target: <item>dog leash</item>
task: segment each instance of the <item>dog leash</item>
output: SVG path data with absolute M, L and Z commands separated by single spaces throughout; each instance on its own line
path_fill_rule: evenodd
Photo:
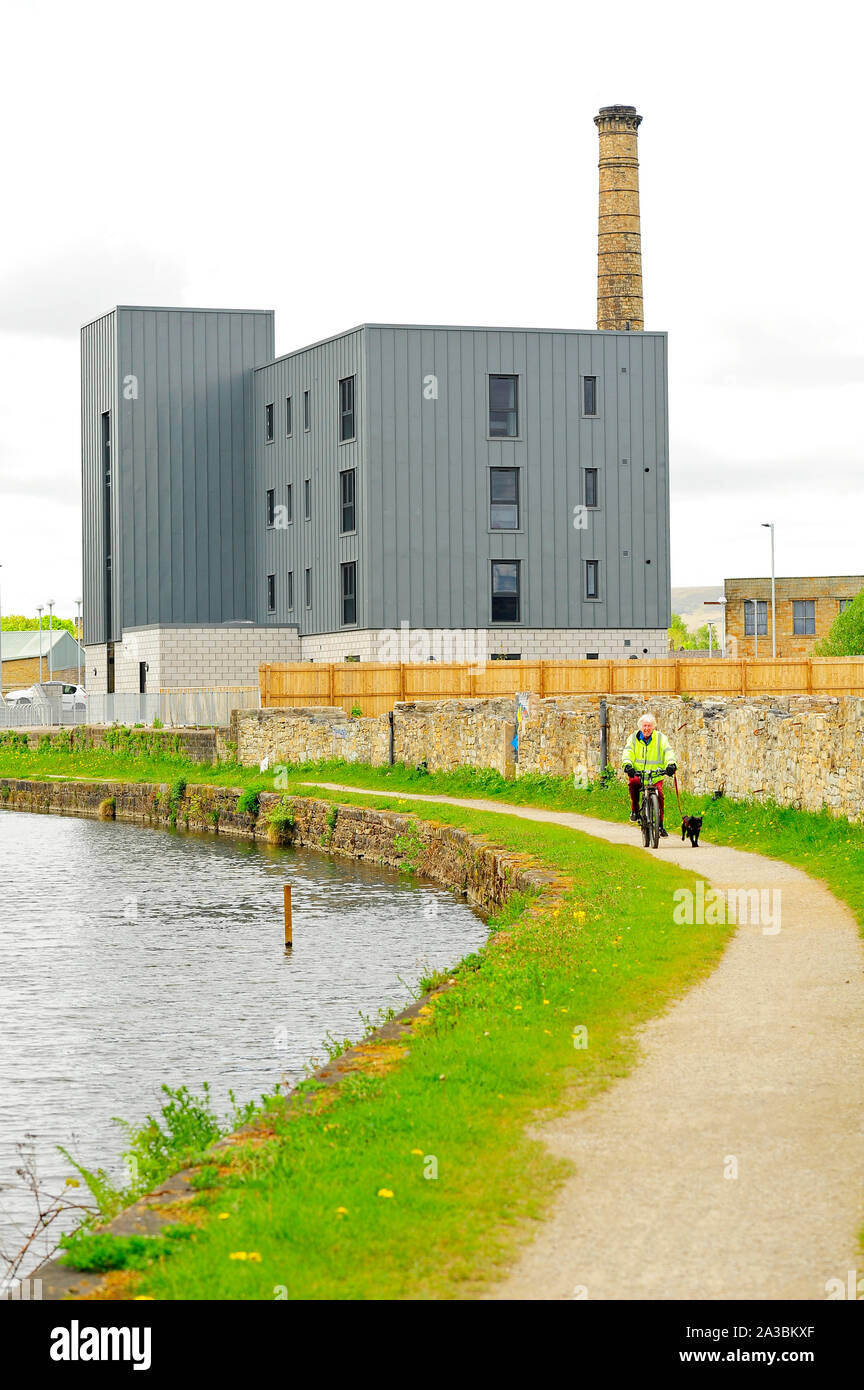
M 683 809 L 681 804 L 678 785 L 677 772 L 673 776 L 673 783 L 677 801 L 679 812 L 683 820 L 684 814 Z

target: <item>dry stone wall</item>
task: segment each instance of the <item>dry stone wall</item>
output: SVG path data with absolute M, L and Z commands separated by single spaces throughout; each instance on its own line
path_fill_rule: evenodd
M 676 752 L 684 787 L 698 794 L 720 790 L 733 798 L 762 798 L 815 811 L 825 806 L 837 813 L 858 819 L 864 806 L 864 699 L 855 697 L 780 696 L 697 699 L 658 697 L 649 705 Z M 395 706 L 393 725 L 393 759 L 413 766 L 425 762 L 431 772 L 468 766 L 493 768 L 506 776 L 535 773 L 591 780 L 601 771 L 600 699 L 596 697 L 560 697 L 533 701 L 520 730 L 518 763 L 514 761 L 511 743 L 515 729 L 514 700 L 448 701 Z M 292 763 L 335 757 L 381 765 L 389 761 L 389 717 L 349 719 L 340 709 L 237 711 L 231 727 L 240 763 Z M 622 747 L 648 705 L 643 698 L 610 697 L 607 701 L 607 760 L 618 768 Z

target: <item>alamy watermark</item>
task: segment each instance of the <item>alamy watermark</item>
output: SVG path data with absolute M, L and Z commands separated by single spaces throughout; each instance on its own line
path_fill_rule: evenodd
M 385 663 L 418 664 L 431 661 L 469 665 L 478 673 L 484 671 L 487 661 L 486 630 L 434 629 L 412 628 L 408 620 L 402 620 L 398 629 L 379 629 L 376 660 Z
M 707 889 L 701 880 L 695 890 L 680 888 L 673 893 L 673 921 L 679 925 L 714 925 L 733 924 L 761 926 L 763 935 L 777 935 L 781 929 L 781 890 L 776 888 Z

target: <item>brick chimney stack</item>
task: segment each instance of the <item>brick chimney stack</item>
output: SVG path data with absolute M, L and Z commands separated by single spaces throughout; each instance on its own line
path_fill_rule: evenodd
M 597 329 L 602 330 L 640 330 L 644 329 L 637 144 L 637 131 L 642 119 L 633 106 L 616 105 L 602 108 L 594 119 L 599 131 L 599 197 Z

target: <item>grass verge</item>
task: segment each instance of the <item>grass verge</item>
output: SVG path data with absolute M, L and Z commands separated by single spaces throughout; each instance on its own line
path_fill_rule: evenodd
M 230 1147 L 202 1160 L 200 1191 L 175 1217 L 190 1233 L 186 1240 L 156 1238 L 150 1252 L 104 1241 L 81 1249 L 81 1258 L 123 1270 L 122 1296 L 191 1300 L 254 1298 L 376 1299 L 465 1297 L 481 1288 L 530 1230 L 530 1218 L 541 1216 L 569 1168 L 524 1132 L 530 1119 L 585 1100 L 630 1069 L 636 1054 L 633 1030 L 714 968 L 730 931 L 726 926 L 674 927 L 671 894 L 693 876 L 637 850 L 612 846 L 557 826 L 471 809 L 340 793 L 338 799 L 363 801 L 461 827 L 557 872 L 563 888 L 539 897 L 515 896 L 491 922 L 488 945 L 455 968 L 454 985 L 428 998 L 406 1043 L 369 1042 L 362 1050 L 363 1065 L 334 1087 L 305 1082 L 285 1107 L 265 1106 L 252 1132 L 235 1136 Z M 127 777 L 127 757 L 0 749 L 0 775 L 36 778 L 49 774 Z M 135 759 L 135 780 L 211 781 L 271 790 L 273 780 L 231 767 L 208 769 L 173 758 L 162 776 L 150 758 Z M 328 780 L 341 780 L 345 770 L 339 765 L 314 770 Z M 291 791 L 311 770 L 301 769 Z

